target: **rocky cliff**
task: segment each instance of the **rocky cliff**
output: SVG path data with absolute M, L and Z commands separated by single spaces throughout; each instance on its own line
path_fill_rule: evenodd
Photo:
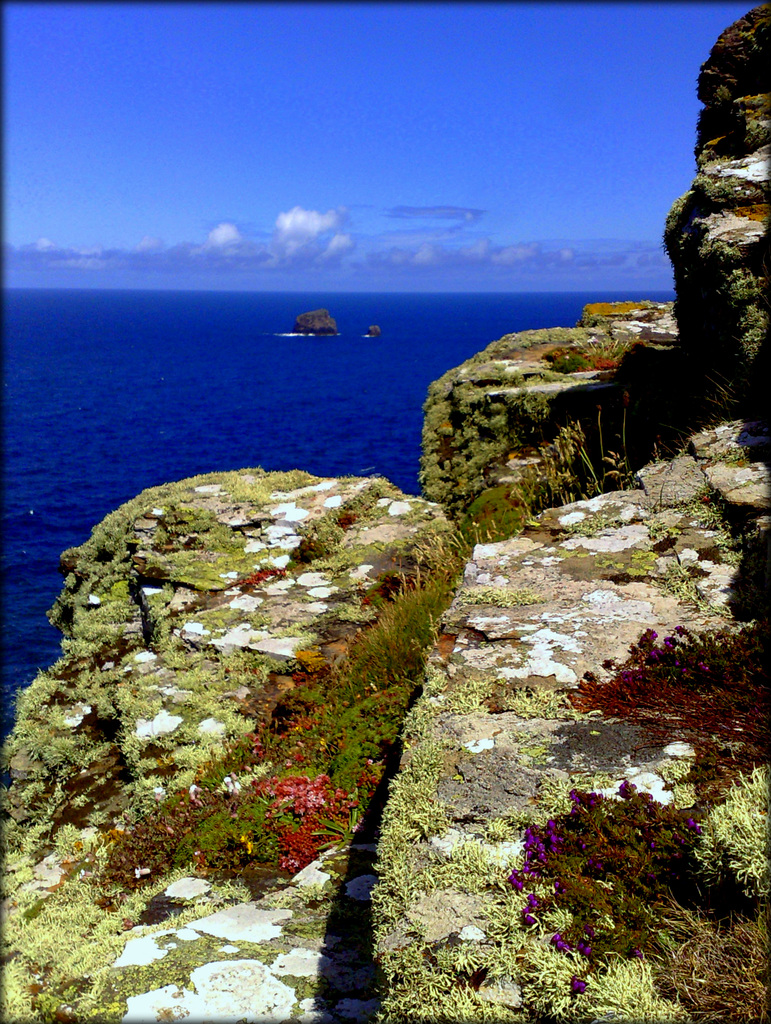
M 698 122 L 696 149 L 697 174 L 688 192 L 675 201 L 667 220 L 664 240 L 674 268 L 677 296 L 675 311 L 680 330 L 681 343 L 688 356 L 697 390 L 721 394 L 730 400 L 749 402 L 759 411 L 767 405 L 769 309 L 769 161 L 771 157 L 771 67 L 768 56 L 771 45 L 771 8 L 762 4 L 734 23 L 720 36 L 699 75 L 698 94 L 703 106 Z
M 86 543 L 61 555 L 65 586 L 50 616 L 64 634 L 61 659 L 19 696 L 16 726 L 3 755 L 13 783 L 4 800 L 4 1021 L 139 1023 L 151 1020 L 318 1024 L 474 1021 L 738 1021 L 767 1019 L 769 676 L 767 666 L 771 442 L 743 380 L 759 370 L 759 223 L 735 198 L 758 196 L 765 117 L 757 52 L 768 21 L 758 10 L 723 34 L 701 74 L 700 181 L 674 211 L 666 231 L 679 283 L 677 306 L 641 301 L 586 306 L 579 326 L 507 335 L 432 385 L 426 407 L 421 499 L 379 478 L 319 478 L 300 471 L 215 473 L 147 490 L 99 523 Z M 724 421 L 684 387 L 712 359 L 737 415 Z

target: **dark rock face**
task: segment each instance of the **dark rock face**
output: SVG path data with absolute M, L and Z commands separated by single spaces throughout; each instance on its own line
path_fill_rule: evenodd
M 751 415 L 765 407 L 768 366 L 768 313 L 767 298 L 769 255 L 769 158 L 771 154 L 771 68 L 767 56 L 771 33 L 771 8 L 758 6 L 723 32 L 700 70 L 697 95 L 704 105 L 699 117 L 696 151 L 697 174 L 688 193 L 676 200 L 668 216 L 664 240 L 674 269 L 677 298 L 675 309 L 684 353 L 693 372 L 692 388 L 704 393 L 710 389 L 710 380 L 720 380 L 731 400 L 750 403 L 743 410 Z
M 367 336 L 374 337 L 381 337 L 381 328 L 377 325 L 371 325 L 367 333 Z
M 334 335 L 338 333 L 336 321 L 330 315 L 328 310 L 323 308 L 304 313 L 298 316 L 293 329 L 294 333 L 313 335 Z

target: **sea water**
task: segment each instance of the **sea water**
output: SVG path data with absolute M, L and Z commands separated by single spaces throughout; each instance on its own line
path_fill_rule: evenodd
M 5 293 L 4 317 L 3 600 L 2 690 L 6 732 L 11 719 L 13 694 L 58 657 L 60 636 L 44 616 L 63 584 L 57 565 L 60 551 L 85 541 L 96 522 L 144 488 L 200 473 L 260 466 L 267 471 L 300 468 L 321 476 L 382 474 L 408 493 L 417 493 L 423 404 L 429 383 L 505 333 L 532 328 L 575 325 L 585 303 L 642 298 L 669 300 L 672 294 L 374 294 L 12 290 Z M 291 333 L 297 314 L 320 307 L 328 308 L 339 326 L 337 337 L 305 337 Z M 379 339 L 364 336 L 373 323 L 382 329 Z

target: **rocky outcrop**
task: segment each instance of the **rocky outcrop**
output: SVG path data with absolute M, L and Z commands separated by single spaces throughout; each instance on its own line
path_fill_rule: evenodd
M 332 318 L 327 309 L 318 309 L 301 314 L 296 318 L 293 333 L 312 335 L 334 335 L 338 333 L 336 321 Z
M 698 391 L 720 392 L 723 403 L 749 401 L 759 413 L 767 402 L 769 306 L 769 161 L 771 157 L 771 73 L 767 56 L 771 42 L 771 10 L 765 5 L 754 9 L 723 32 L 701 69 L 697 94 L 704 105 L 699 118 L 696 157 L 698 172 L 689 191 L 675 202 L 666 221 L 665 243 L 674 268 L 677 297 L 675 310 L 682 344 L 691 368 L 690 386 Z
M 367 335 L 369 337 L 381 337 L 381 328 L 377 325 L 371 325 L 368 330 Z
M 663 838 L 648 823 L 670 813 L 679 849 L 687 846 L 714 881 L 702 833 L 713 835 L 726 794 L 714 796 L 715 771 L 734 784 L 745 743 L 763 763 L 763 727 L 751 742 L 732 711 L 719 722 L 696 724 L 677 712 L 677 678 L 690 670 L 697 637 L 738 629 L 734 612 L 763 589 L 769 537 L 769 439 L 766 425 L 739 421 L 693 436 L 687 453 L 672 461 L 652 463 L 640 471 L 636 489 L 606 493 L 543 512 L 511 539 L 475 547 L 431 658 L 423 695 L 406 721 L 401 772 L 393 784 L 378 851 L 375 914 L 378 959 L 386 974 L 385 1019 L 424 1020 L 429 998 L 434 1020 L 477 1020 L 491 1003 L 498 1021 L 541 1018 L 592 1021 L 611 1011 L 614 1019 L 659 1022 L 685 1019 L 686 1011 L 664 984 L 660 958 L 654 983 L 650 964 L 657 911 L 624 948 L 620 931 L 629 926 L 637 861 L 633 843 L 614 848 L 611 836 L 615 814 L 635 816 L 653 851 Z M 770 878 L 763 848 L 767 776 L 753 775 L 755 830 L 741 841 L 745 880 L 757 872 L 746 890 L 756 897 L 768 892 Z M 653 667 L 669 658 L 674 685 L 659 708 L 649 696 L 665 682 Z M 611 683 L 625 696 L 609 709 L 600 696 Z M 685 708 L 699 702 L 697 686 L 684 694 Z M 603 895 L 624 892 L 615 911 Z M 676 886 L 670 861 L 665 887 Z M 647 700 L 653 711 L 635 715 Z
M 430 385 L 425 411 L 420 479 L 424 494 L 457 513 L 485 493 L 483 500 L 494 501 L 524 480 L 543 476 L 542 465 L 561 426 L 580 422 L 591 451 L 605 445 L 597 461 L 610 449 L 632 461 L 645 461 L 655 440 L 683 412 L 675 410 L 669 382 L 677 379 L 679 364 L 678 334 L 670 303 L 638 302 L 587 305 L 576 328 L 550 328 L 505 335 Z
M 17 726 L 5 752 L 13 780 L 8 809 L 17 822 L 40 829 L 40 838 L 63 824 L 112 826 L 153 806 L 159 794 L 191 785 L 198 768 L 269 715 L 296 685 L 292 673 L 310 665 L 332 664 L 341 659 L 358 631 L 377 617 L 368 596 L 383 580 L 420 571 L 420 545 L 448 528 L 440 509 L 419 498 L 408 498 L 382 478 L 321 479 L 302 472 L 270 473 L 256 470 L 207 475 L 145 491 L 96 527 L 89 542 L 62 555 L 65 587 L 50 617 L 65 633 L 64 656 L 20 695 Z

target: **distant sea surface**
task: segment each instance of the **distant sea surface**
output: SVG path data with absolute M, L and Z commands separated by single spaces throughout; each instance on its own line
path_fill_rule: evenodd
M 672 299 L 672 293 L 446 294 L 339 294 L 10 290 L 4 296 L 4 425 L 2 585 L 4 734 L 9 726 L 13 694 L 58 658 L 60 635 L 44 617 L 63 584 L 57 566 L 60 552 L 87 539 L 93 526 L 112 510 L 147 487 L 205 472 L 260 466 L 269 471 L 300 468 L 319 475 L 382 474 L 408 493 L 417 494 L 422 408 L 429 383 L 505 333 L 532 328 L 575 325 L 585 303 L 635 298 Z M 338 323 L 338 337 L 287 337 L 299 312 L 326 306 Z M 381 338 L 363 337 L 372 323 L 381 326 Z

